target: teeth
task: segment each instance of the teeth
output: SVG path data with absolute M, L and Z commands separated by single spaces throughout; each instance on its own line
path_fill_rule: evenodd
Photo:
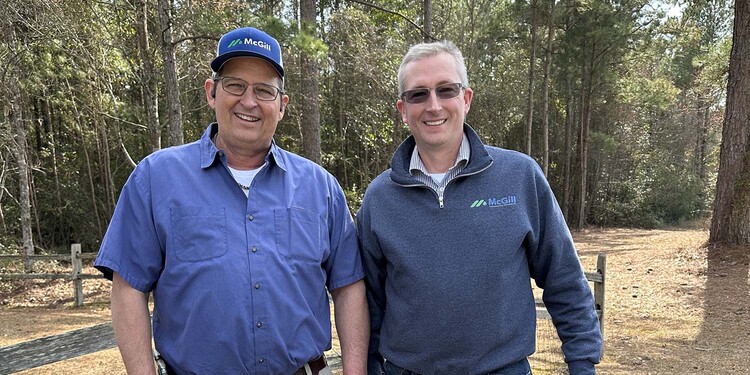
M 444 119 L 443 120 L 431 121 L 425 121 L 425 124 L 429 126 L 435 126 L 440 125 L 446 122 L 448 120 Z
M 252 122 L 257 121 L 260 119 L 257 117 L 244 115 L 239 113 L 236 113 L 236 116 L 246 121 L 250 121 Z

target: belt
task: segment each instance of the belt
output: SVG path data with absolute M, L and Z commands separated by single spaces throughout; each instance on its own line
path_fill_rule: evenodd
M 318 375 L 321 370 L 327 367 L 327 362 L 325 357 L 326 356 L 322 355 L 314 360 L 308 362 L 306 366 L 310 368 L 312 375 Z M 291 375 L 307 375 L 306 371 L 305 366 L 303 366 Z M 165 363 L 166 369 L 166 374 L 171 375 L 177 374 L 169 365 Z
M 317 375 L 323 369 L 327 367 L 326 357 L 322 354 L 320 357 L 307 363 L 307 365 L 302 367 L 296 371 L 293 375 L 307 375 L 306 367 L 309 367 L 312 375 Z

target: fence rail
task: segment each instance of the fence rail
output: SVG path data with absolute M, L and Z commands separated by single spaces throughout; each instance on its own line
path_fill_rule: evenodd
M 54 279 L 66 279 L 72 281 L 73 285 L 74 301 L 75 307 L 81 307 L 84 303 L 84 297 L 82 283 L 83 279 L 101 279 L 102 275 L 85 274 L 82 272 L 83 266 L 83 260 L 90 260 L 95 258 L 97 254 L 87 253 L 81 253 L 81 244 L 71 244 L 71 255 L 0 255 L 0 260 L 30 259 L 36 261 L 65 260 L 71 262 L 72 270 L 71 274 L 57 273 L 0 273 L 0 281 L 10 280 L 33 279 L 53 280 Z

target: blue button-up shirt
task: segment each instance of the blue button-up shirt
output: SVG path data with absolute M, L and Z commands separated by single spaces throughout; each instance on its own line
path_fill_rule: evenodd
M 109 279 L 115 271 L 134 288 L 154 295 L 153 332 L 156 346 L 170 366 L 179 373 L 216 374 L 290 374 L 331 347 L 331 330 L 328 295 L 326 291 L 348 285 L 364 277 L 353 222 L 342 191 L 334 177 L 314 163 L 272 145 L 264 166 L 254 179 L 247 198 L 228 171 L 226 157 L 210 140 L 218 126 L 212 123 L 198 142 L 157 151 L 140 162 L 124 186 L 95 264 Z

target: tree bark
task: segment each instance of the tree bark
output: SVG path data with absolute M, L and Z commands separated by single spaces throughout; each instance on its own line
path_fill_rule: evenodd
M 28 165 L 26 155 L 26 132 L 24 126 L 22 117 L 21 98 L 19 83 L 16 77 L 11 74 L 8 81 L 10 92 L 10 112 L 7 116 L 10 120 L 13 133 L 14 148 L 18 171 L 20 216 L 22 233 L 22 243 L 23 253 L 25 257 L 25 272 L 29 273 L 33 272 L 33 260 L 29 257 L 34 254 L 34 245 L 32 231 L 31 209 Z
M 706 164 L 705 166 L 707 148 L 708 132 L 710 125 L 710 105 L 706 103 L 703 107 L 703 114 L 699 131 L 698 140 L 698 176 L 700 181 L 703 182 L 706 178 Z
M 570 207 L 571 185 L 570 181 L 571 177 L 572 151 L 572 140 L 574 117 L 574 102 L 572 84 L 572 78 L 569 73 L 566 73 L 566 89 L 567 93 L 566 104 L 564 143 L 564 176 L 562 206 L 563 213 L 569 223 L 571 223 L 570 212 Z
M 431 34 L 432 34 L 432 21 L 433 16 L 432 7 L 432 0 L 424 0 L 424 7 L 423 11 L 424 19 L 424 33 L 423 31 L 424 42 L 431 42 L 432 40 Z
M 300 91 L 302 98 L 301 105 L 302 109 L 300 114 L 302 130 L 302 156 L 320 164 L 321 149 L 320 126 L 319 81 L 319 69 L 315 57 L 302 47 L 300 55 L 301 83 Z M 316 6 L 316 0 L 301 0 L 300 5 L 301 31 L 312 37 L 317 37 Z
M 182 111 L 180 100 L 180 93 L 175 54 L 175 45 L 173 41 L 172 24 L 172 0 L 158 0 L 159 23 L 161 30 L 161 50 L 165 80 L 165 87 L 167 106 L 167 118 L 169 131 L 168 142 L 170 146 L 180 145 L 184 143 Z
M 716 186 L 716 194 L 709 241 L 713 243 L 725 243 L 739 245 L 750 244 L 750 0 L 736 0 L 733 36 L 733 42 L 730 57 L 726 107 L 723 127 L 719 169 Z
M 7 228 L 6 223 L 3 206 L 2 207 L 3 198 L 7 189 L 5 183 L 7 179 L 7 173 L 9 172 L 8 161 L 3 155 L 2 158 L 2 170 L 0 170 L 0 222 L 2 229 L 2 234 L 7 234 Z
M 62 207 L 63 204 L 61 196 L 61 188 L 57 158 L 57 152 L 55 131 L 51 128 L 52 120 L 52 114 L 49 101 L 46 98 L 41 100 L 43 106 L 45 119 L 49 127 L 48 131 L 49 143 L 51 153 L 52 165 L 52 170 L 55 183 L 55 194 L 58 207 Z
M 527 109 L 526 116 L 526 141 L 525 150 L 527 155 L 532 156 L 532 135 L 533 113 L 533 108 L 534 102 L 533 97 L 535 73 L 536 51 L 537 45 L 536 0 L 531 0 L 530 6 L 531 16 L 531 41 L 529 62 L 528 83 Z
M 591 114 L 591 98 L 593 83 L 593 54 L 594 48 L 590 48 L 592 52 L 587 61 L 584 61 L 584 73 L 582 79 L 581 103 L 582 107 L 580 121 L 581 119 L 580 146 L 580 163 L 578 213 L 577 229 L 581 229 L 585 226 L 587 189 L 588 140 Z
M 554 20 L 555 0 L 550 0 L 550 5 L 548 17 L 548 35 L 545 62 L 543 102 L 543 148 L 542 169 L 545 177 L 548 177 L 549 169 L 549 97 L 550 75 L 552 63 L 553 49 L 553 43 L 555 35 L 555 24 Z
M 148 7 L 147 0 L 136 0 L 136 28 L 137 40 L 140 62 L 140 67 L 142 72 L 141 83 L 141 91 L 142 91 L 150 142 L 153 151 L 161 149 L 161 126 L 158 114 L 158 105 L 157 82 L 149 44 L 148 27 Z

